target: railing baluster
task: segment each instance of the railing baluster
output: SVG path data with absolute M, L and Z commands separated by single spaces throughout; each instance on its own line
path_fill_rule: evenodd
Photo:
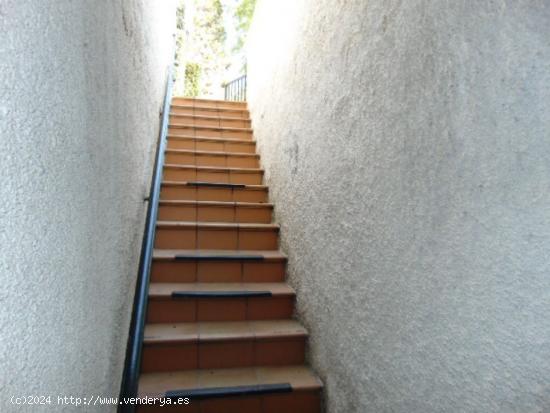
M 241 101 L 246 101 L 247 81 L 247 75 L 245 74 L 230 82 L 225 85 L 224 95 L 226 100 Z

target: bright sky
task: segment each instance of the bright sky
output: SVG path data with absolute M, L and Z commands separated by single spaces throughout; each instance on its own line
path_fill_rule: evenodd
M 227 36 L 226 43 L 226 51 L 228 57 L 234 55 L 232 50 L 235 45 L 237 40 L 234 20 L 233 16 L 236 8 L 240 1 L 238 0 L 221 0 L 224 12 L 224 24 Z M 242 74 L 241 71 L 242 51 L 239 55 L 233 56 L 232 65 L 228 70 L 228 72 L 225 76 L 227 81 L 233 80 Z
M 224 24 L 227 36 L 226 47 L 226 51 L 229 55 L 236 41 L 236 33 L 233 18 L 234 11 L 239 3 L 239 0 L 221 0 L 224 12 Z

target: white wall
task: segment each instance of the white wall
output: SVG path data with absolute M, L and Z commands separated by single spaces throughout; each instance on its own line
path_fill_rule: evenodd
M 289 255 L 290 281 L 298 290 L 298 314 L 312 333 L 310 359 L 324 381 L 328 412 L 485 412 L 550 412 L 550 94 L 550 3 L 546 1 L 495 1 L 299 0 L 263 1 L 259 3 L 250 35 L 248 67 L 249 104 L 277 220 L 282 226 L 282 247 Z
M 57 396 L 118 395 L 121 377 L 146 207 L 142 198 L 148 194 L 155 146 L 158 136 L 159 112 L 164 94 L 167 65 L 171 56 L 174 9 L 173 1 L 138 0 L 95 1 L 43 0 L 0 0 L 0 255 L 0 412 L 31 411 L 29 406 L 19 408 L 10 404 L 9 396 L 54 395 L 53 405 L 44 410 L 75 412 L 76 406 L 56 406 Z M 114 411 L 116 406 L 101 408 L 78 408 L 79 411 Z

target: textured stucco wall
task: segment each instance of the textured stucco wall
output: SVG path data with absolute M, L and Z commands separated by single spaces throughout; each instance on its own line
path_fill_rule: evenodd
M 326 404 L 329 412 L 421 412 L 550 412 L 550 1 L 307 0 L 261 1 L 258 6 L 249 39 L 249 103 L 277 219 L 282 226 L 282 247 L 289 255 L 290 282 L 298 289 L 298 314 L 312 333 L 310 358 L 326 385 Z
M 142 198 L 148 194 L 155 145 L 158 135 L 159 113 L 164 93 L 167 65 L 171 56 L 174 10 L 172 1 L 136 0 L 0 0 L 0 285 L 0 412 L 35 411 L 29 405 L 18 408 L 10 404 L 9 396 L 54 395 L 49 411 L 113 411 L 116 407 L 96 408 L 57 406 L 57 396 L 118 395 L 146 208 Z

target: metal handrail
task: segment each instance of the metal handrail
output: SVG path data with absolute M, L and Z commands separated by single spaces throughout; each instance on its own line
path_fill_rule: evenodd
M 124 399 L 136 397 L 137 393 L 141 361 L 141 357 L 146 317 L 150 275 L 153 253 L 156 224 L 157 218 L 164 162 L 173 84 L 173 62 L 168 69 L 166 90 L 162 113 L 162 119 L 148 203 L 147 213 L 134 299 L 124 370 L 121 387 L 118 411 L 122 413 L 133 413 L 136 408 L 136 404 L 125 404 Z
M 225 84 L 225 100 L 238 101 L 246 101 L 247 83 L 247 75 L 245 74 Z

